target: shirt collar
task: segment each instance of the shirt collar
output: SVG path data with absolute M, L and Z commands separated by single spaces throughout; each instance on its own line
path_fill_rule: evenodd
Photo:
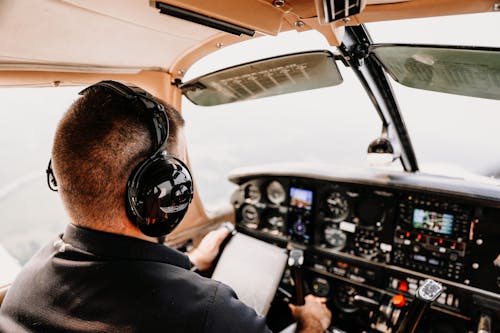
M 191 265 L 188 257 L 180 251 L 170 248 L 164 245 L 150 242 L 136 238 L 84 228 L 69 223 L 62 237 L 63 242 L 68 243 L 71 247 L 88 252 L 99 257 L 106 258 L 125 259 L 132 260 L 153 261 L 160 262 L 178 266 L 182 268 L 189 269 Z

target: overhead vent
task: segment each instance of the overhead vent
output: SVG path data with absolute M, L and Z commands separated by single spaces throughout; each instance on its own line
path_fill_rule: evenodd
M 207 16 L 188 10 L 158 1 L 154 1 L 150 1 L 151 5 L 160 10 L 160 13 L 199 24 L 222 31 L 228 33 L 240 36 L 240 35 L 244 35 L 253 36 L 256 31 L 243 27 L 224 21 L 211 17 Z
M 317 10 L 319 19 L 321 24 L 326 24 L 343 19 L 347 18 L 350 16 L 358 14 L 363 10 L 366 4 L 366 0 L 315 0 Z

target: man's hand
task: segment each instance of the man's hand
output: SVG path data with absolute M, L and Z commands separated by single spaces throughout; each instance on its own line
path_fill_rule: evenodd
M 304 333 L 322 333 L 330 326 L 332 314 L 325 305 L 326 299 L 317 297 L 312 295 L 308 295 L 304 299 L 306 303 L 302 306 L 296 306 L 292 304 L 289 304 L 292 314 L 297 322 L 297 332 Z
M 190 260 L 198 269 L 202 271 L 207 269 L 211 267 L 213 261 L 218 254 L 220 245 L 223 241 L 230 233 L 227 228 L 220 228 L 210 232 L 204 237 L 196 248 L 189 252 L 187 254 Z

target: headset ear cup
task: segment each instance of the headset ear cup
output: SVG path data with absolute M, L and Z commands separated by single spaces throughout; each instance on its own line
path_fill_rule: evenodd
M 170 155 L 157 155 L 156 157 L 146 160 L 137 166 L 130 176 L 127 186 L 127 196 L 126 200 L 128 217 L 145 235 L 156 237 L 164 236 L 172 231 L 181 221 L 184 216 L 193 197 L 193 184 L 191 175 L 187 167 L 184 163 Z

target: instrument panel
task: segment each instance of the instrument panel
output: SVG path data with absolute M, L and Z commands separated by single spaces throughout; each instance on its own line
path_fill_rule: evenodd
M 239 186 L 232 198 L 239 231 L 289 249 L 300 248 L 305 252 L 305 269 L 304 282 L 308 291 L 330 299 L 331 305 L 345 314 L 358 313 L 358 308 L 369 307 L 366 303 L 381 304 L 395 295 L 402 295 L 411 300 L 420 284 L 428 277 L 443 283 L 446 289 L 432 308 L 441 316 L 452 318 L 471 324 L 480 308 L 497 314 L 500 303 L 500 194 L 497 202 L 472 196 L 463 188 L 454 192 L 425 184 L 383 184 L 368 179 L 330 179 L 293 175 L 261 175 L 233 178 Z M 376 328 L 378 320 L 371 309 L 370 329 Z

